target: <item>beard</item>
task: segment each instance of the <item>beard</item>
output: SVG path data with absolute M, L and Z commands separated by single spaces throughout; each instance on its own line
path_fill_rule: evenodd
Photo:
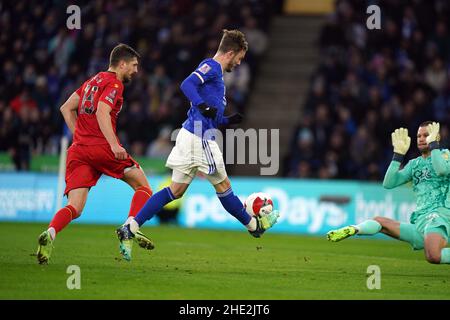
M 132 76 L 125 76 L 123 79 L 123 84 L 127 84 L 131 83 L 132 78 L 130 77 Z
M 418 147 L 419 152 L 422 154 L 428 153 L 429 151 L 429 147 L 427 146 L 423 146 L 425 147 Z
M 225 68 L 225 71 L 229 73 L 232 72 L 235 67 L 236 66 L 231 64 L 229 65 Z

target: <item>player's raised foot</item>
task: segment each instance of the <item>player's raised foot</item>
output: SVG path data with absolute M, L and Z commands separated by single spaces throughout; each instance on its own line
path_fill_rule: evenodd
M 356 234 L 357 230 L 355 227 L 351 226 L 347 226 L 339 229 L 333 230 L 332 230 L 327 233 L 327 238 L 329 241 L 336 242 L 343 240 L 347 238 Z
M 53 247 L 53 240 L 52 240 L 49 231 L 45 231 L 40 234 L 40 235 L 38 239 L 38 244 L 39 244 L 37 252 L 37 257 L 39 265 L 40 264 L 48 264 L 48 262 L 50 258 Z
M 257 224 L 257 227 L 255 231 L 249 231 L 249 232 L 253 237 L 258 238 L 267 230 L 273 226 L 277 221 L 280 215 L 278 210 L 274 210 L 269 214 L 261 216 L 259 215 L 255 216 Z
M 135 235 L 131 232 L 129 223 L 126 225 L 122 225 L 120 228 L 116 229 L 116 233 L 120 242 L 119 247 L 120 252 L 124 260 L 130 261 L 131 259 L 132 246 L 133 242 L 133 238 L 135 238 Z
M 137 231 L 134 238 L 140 247 L 149 250 L 153 250 L 155 246 L 154 245 L 153 241 L 140 231 Z

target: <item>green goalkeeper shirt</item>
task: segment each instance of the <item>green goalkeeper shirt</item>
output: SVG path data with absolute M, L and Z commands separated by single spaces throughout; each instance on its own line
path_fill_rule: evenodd
M 400 171 L 400 162 L 395 160 L 391 162 L 384 178 L 383 185 L 385 188 L 390 189 L 412 181 L 413 189 L 416 199 L 416 209 L 412 214 L 409 221 L 414 224 L 418 217 L 424 214 L 432 212 L 437 208 L 442 207 L 450 208 L 450 153 L 448 149 L 443 150 L 435 149 L 431 152 L 431 156 L 425 158 L 421 156 L 409 161 L 404 168 Z

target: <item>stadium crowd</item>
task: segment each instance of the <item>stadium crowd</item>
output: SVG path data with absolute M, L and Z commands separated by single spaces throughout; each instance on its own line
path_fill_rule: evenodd
M 441 122 L 442 145 L 446 146 L 449 136 L 450 110 L 450 83 L 448 75 L 450 71 L 450 2 L 441 0 L 417 0 L 413 1 L 393 0 L 368 1 L 352 0 L 337 0 L 334 12 L 328 18 L 319 36 L 320 57 L 321 61 L 311 78 L 308 96 L 302 110 L 302 116 L 292 138 L 290 155 L 285 159 L 284 176 L 307 178 L 382 180 L 392 156 L 391 132 L 398 127 L 407 127 L 412 141 L 408 158 L 417 157 L 416 135 L 419 124 L 427 120 Z M 378 4 L 381 10 L 381 30 L 369 30 L 366 26 L 366 8 L 372 4 Z
M 236 1 L 217 0 L 209 1 L 180 0 L 112 1 L 77 1 L 81 11 L 81 29 L 69 30 L 66 25 L 68 1 L 39 1 L 30 6 L 27 0 L 0 2 L 0 5 L 0 110 L 0 152 L 7 152 L 12 156 L 17 170 L 29 170 L 31 156 L 35 154 L 57 154 L 64 127 L 59 107 L 85 80 L 96 73 L 107 69 L 110 50 L 120 42 L 128 44 L 135 48 L 142 57 L 137 78 L 124 91 L 124 106 L 118 120 L 118 134 L 126 149 L 134 156 L 144 156 L 166 158 L 172 147 L 170 136 L 172 129 L 181 126 L 189 106 L 187 101 L 179 89 L 179 83 L 194 70 L 200 60 L 214 55 L 223 28 L 238 28 L 246 34 L 250 49 L 243 64 L 231 75 L 226 75 L 228 111 L 245 113 L 244 108 L 248 93 L 257 70 L 259 58 L 263 53 L 267 45 L 266 32 L 272 10 L 273 1 L 240 0 Z
M 188 108 L 187 101 L 179 89 L 179 84 L 204 57 L 213 56 L 222 28 L 240 28 L 247 36 L 250 50 L 241 66 L 234 73 L 225 75 L 229 112 L 244 112 L 248 94 L 258 70 L 259 59 L 267 48 L 267 32 L 275 1 L 238 0 L 234 1 L 221 0 L 205 1 L 184 0 L 108 1 L 78 1 L 81 11 L 81 29 L 69 30 L 66 25 L 68 1 L 41 1 L 30 7 L 25 0 L 0 3 L 0 148 L 0 152 L 10 153 L 17 170 L 28 170 L 32 154 L 57 154 L 64 125 L 58 108 L 82 82 L 97 72 L 108 68 L 108 51 L 119 42 L 130 44 L 142 55 L 138 77 L 126 89 L 124 107 L 119 117 L 118 128 L 120 140 L 132 155 L 166 158 L 172 147 L 169 134 L 182 123 Z M 420 123 L 428 119 L 441 122 L 443 145 L 448 141 L 450 113 L 450 19 L 450 2 L 442 0 L 376 0 L 381 9 L 382 19 L 381 30 L 368 30 L 366 8 L 374 1 L 338 0 L 334 12 L 328 18 L 319 36 L 320 63 L 311 78 L 308 96 L 302 108 L 302 115 L 291 141 L 291 152 L 285 160 L 283 176 L 304 178 L 381 180 L 392 156 L 390 133 L 397 127 L 407 127 L 413 139 L 408 158 L 417 156 L 414 136 Z

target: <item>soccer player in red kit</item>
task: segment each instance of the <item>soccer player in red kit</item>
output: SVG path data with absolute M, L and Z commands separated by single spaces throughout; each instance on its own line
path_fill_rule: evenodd
M 88 80 L 77 90 L 73 93 L 60 109 L 67 125 L 73 134 L 73 142 L 67 152 L 66 173 L 65 179 L 66 185 L 65 194 L 68 198 L 68 204 L 57 212 L 50 223 L 48 229 L 39 236 L 37 257 L 40 264 L 48 263 L 51 253 L 55 236 L 74 219 L 79 217 L 85 205 L 90 188 L 95 186 L 102 173 L 122 180 L 136 190 L 132 199 L 127 222 L 136 215 L 153 193 L 143 171 L 138 164 L 126 151 L 120 144 L 116 131 L 116 121 L 123 104 L 123 84 L 128 83 L 137 72 L 139 54 L 132 48 L 124 44 L 120 44 L 111 51 L 109 69 L 105 72 L 100 72 Z M 147 249 L 153 249 L 153 244 L 151 240 L 141 233 L 137 241 L 140 246 Z M 130 258 L 124 255 L 125 260 Z

